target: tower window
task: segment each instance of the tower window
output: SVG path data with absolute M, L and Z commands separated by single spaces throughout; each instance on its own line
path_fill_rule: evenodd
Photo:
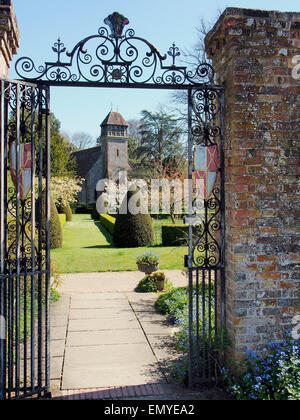
M 120 156 L 119 149 L 117 149 L 117 157 L 119 157 Z

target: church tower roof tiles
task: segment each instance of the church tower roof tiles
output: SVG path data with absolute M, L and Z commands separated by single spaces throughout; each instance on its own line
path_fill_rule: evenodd
M 120 126 L 124 126 L 128 127 L 129 125 L 125 120 L 120 113 L 115 111 L 111 111 L 106 117 L 102 123 L 101 122 L 101 127 L 103 127 L 109 125 Z

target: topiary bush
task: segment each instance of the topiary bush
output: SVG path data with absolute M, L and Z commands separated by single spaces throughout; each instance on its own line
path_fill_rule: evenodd
M 122 209 L 127 210 L 127 214 L 118 214 L 116 218 L 113 239 L 115 246 L 122 248 L 130 248 L 148 246 L 152 245 L 154 236 L 152 219 L 149 214 L 133 214 L 129 211 L 128 204 L 135 193 L 136 194 L 140 193 L 136 190 L 134 191 L 128 191 L 122 204 Z M 141 206 L 141 194 L 137 202 Z
M 52 196 L 50 196 L 50 248 L 53 249 L 62 247 L 62 229 L 60 220 L 58 212 Z M 43 191 L 42 196 L 42 240 L 45 245 L 46 243 L 46 210 L 45 212 L 46 206 L 46 193 L 47 192 Z M 36 200 L 36 215 L 38 215 L 39 209 L 39 200 Z
M 50 203 L 50 249 L 62 248 L 62 229 L 61 224 L 58 213 L 53 199 L 51 196 Z M 43 218 L 44 220 L 44 216 L 43 214 Z M 43 208 L 44 210 L 44 205 Z
M 65 214 L 66 216 L 66 220 L 67 222 L 72 221 L 72 211 L 70 206 L 67 202 L 67 204 L 63 204 L 57 207 L 59 213 L 61 214 Z

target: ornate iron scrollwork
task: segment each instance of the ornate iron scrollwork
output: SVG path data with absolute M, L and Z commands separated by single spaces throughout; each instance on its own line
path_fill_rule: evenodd
M 100 27 L 97 34 L 88 37 L 78 42 L 71 52 L 67 52 L 65 45 L 59 39 L 51 49 L 57 54 L 57 60 L 47 62 L 43 65 L 37 67 L 32 59 L 28 57 L 23 57 L 18 60 L 15 67 L 17 73 L 23 80 L 52 82 L 57 84 L 77 82 L 87 82 L 99 85 L 116 84 L 153 84 L 159 86 L 165 86 L 194 85 L 214 82 L 214 69 L 207 63 L 202 63 L 194 70 L 188 70 L 186 66 L 176 66 L 176 60 L 180 55 L 179 49 L 174 43 L 166 54 L 162 55 L 149 41 L 135 35 L 134 29 L 128 29 L 123 36 L 124 27 L 129 23 L 128 19 L 116 12 L 104 19 L 111 31 L 111 35 L 105 27 Z M 166 64 L 169 56 L 172 60 L 171 64 Z M 63 59 L 64 54 L 70 60 Z
M 220 267 L 221 261 L 221 245 L 220 240 L 221 224 L 220 220 L 221 214 L 221 190 L 219 186 L 219 180 L 220 174 L 216 174 L 215 183 L 208 197 L 202 196 L 194 199 L 193 207 L 196 215 L 200 215 L 199 220 L 193 227 L 193 263 L 195 267 L 199 267 L 203 269 L 216 269 Z M 221 132 L 220 126 L 216 124 L 220 118 L 220 109 L 219 92 L 207 86 L 205 87 L 193 90 L 192 101 L 192 127 L 191 127 L 194 145 L 200 145 L 208 149 L 214 148 L 218 149 Z M 203 178 L 208 175 L 202 173 Z

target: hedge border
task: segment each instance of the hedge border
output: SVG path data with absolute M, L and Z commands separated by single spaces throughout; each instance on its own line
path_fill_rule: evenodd
M 64 213 L 59 213 L 58 215 L 61 227 L 63 229 L 66 223 L 66 214 Z
M 113 217 L 109 215 L 105 214 L 100 214 L 99 216 L 99 220 L 101 224 L 107 231 L 113 235 L 115 223 L 116 219 Z
M 162 239 L 162 245 L 165 246 L 182 246 L 187 245 L 188 239 L 188 233 L 189 229 L 188 225 L 162 225 L 161 227 Z

